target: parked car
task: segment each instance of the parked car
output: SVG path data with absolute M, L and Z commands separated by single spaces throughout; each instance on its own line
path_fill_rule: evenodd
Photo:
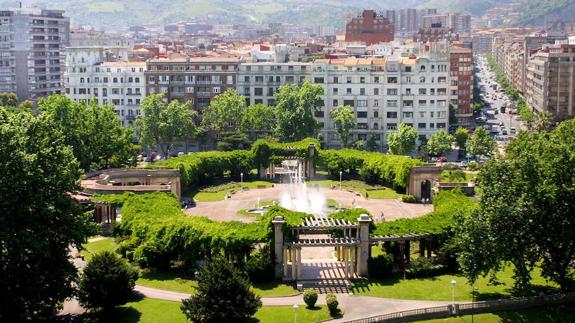
M 438 160 L 441 162 L 447 162 L 447 158 L 444 156 L 440 156 Z

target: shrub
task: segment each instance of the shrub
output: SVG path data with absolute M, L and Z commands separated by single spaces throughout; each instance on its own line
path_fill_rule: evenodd
M 368 271 L 370 277 L 378 279 L 385 278 L 391 274 L 393 270 L 394 262 L 394 256 L 391 254 L 385 254 L 369 258 L 368 263 Z
M 243 274 L 225 259 L 221 258 L 217 258 L 204 266 L 200 271 L 198 275 L 198 285 L 194 294 L 189 298 L 182 301 L 181 310 L 192 322 L 244 322 L 254 315 L 258 309 L 262 304 L 260 298 L 254 293 L 250 284 Z
M 244 266 L 244 269 L 249 278 L 252 283 L 256 283 L 272 281 L 274 278 L 274 269 L 272 257 L 270 250 L 271 249 L 267 246 L 260 250 L 253 253 L 248 259 Z
M 308 289 L 304 291 L 303 299 L 309 309 L 314 308 L 318 298 L 318 293 L 313 289 Z
M 467 165 L 467 169 L 471 171 L 475 171 L 479 169 L 479 165 L 478 163 L 474 161 L 470 161 Z
M 417 203 L 417 198 L 415 196 L 411 195 L 403 195 L 402 198 L 402 202 L 409 203 Z
M 94 255 L 84 270 L 83 274 L 79 283 L 79 299 L 82 306 L 89 308 L 100 308 L 105 310 L 109 310 L 126 303 L 132 295 L 134 286 L 138 276 L 138 272 L 125 261 L 114 254 L 105 250 L 104 252 Z
M 422 278 L 434 276 L 442 274 L 445 267 L 440 264 L 434 263 L 430 258 L 421 257 L 410 261 L 409 268 L 405 270 L 406 276 L 408 278 Z
M 339 313 L 338 306 L 339 304 L 337 300 L 336 295 L 330 293 L 326 295 L 326 303 L 331 316 L 335 316 Z

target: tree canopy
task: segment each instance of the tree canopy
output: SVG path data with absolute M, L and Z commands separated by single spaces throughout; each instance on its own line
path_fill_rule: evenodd
M 203 112 L 202 125 L 206 130 L 217 131 L 230 131 L 235 129 L 242 121 L 242 117 L 246 108 L 246 99 L 242 96 L 234 89 L 229 89 L 212 99 L 208 107 L 205 108 Z
M 62 95 L 53 95 L 39 101 L 38 106 L 43 118 L 50 120 L 56 129 L 63 134 L 65 143 L 72 147 L 74 155 L 80 164 L 81 168 L 87 171 L 111 167 L 120 167 L 126 165 L 131 165 L 135 163 L 135 157 L 139 148 L 133 144 L 134 136 L 133 127 L 122 127 L 119 119 L 116 115 L 113 106 L 100 106 L 94 101 L 87 104 L 83 102 L 78 103 Z
M 343 148 L 347 148 L 349 140 L 351 130 L 356 126 L 355 116 L 352 107 L 348 105 L 339 106 L 330 111 L 330 116 L 334 123 L 341 140 Z
M 496 142 L 490 136 L 488 132 L 482 127 L 478 127 L 475 131 L 469 138 L 466 143 L 467 150 L 471 155 L 476 156 L 488 156 L 493 153 L 496 147 Z
M 478 179 L 482 194 L 479 208 L 469 217 L 462 219 L 459 227 L 462 251 L 459 260 L 465 274 L 472 280 L 483 274 L 499 270 L 502 262 L 507 261 L 513 264 L 515 271 L 515 287 L 522 291 L 528 287 L 532 268 L 540 262 L 544 276 L 560 285 L 563 290 L 572 289 L 574 277 L 572 267 L 575 260 L 575 207 L 571 201 L 575 201 L 575 145 L 573 139 L 575 135 L 575 121 L 571 120 L 563 123 L 553 132 L 528 133 L 522 132 L 508 145 L 505 156 L 488 162 L 484 165 Z
M 466 128 L 460 127 L 458 127 L 455 132 L 454 137 L 456 143 L 459 149 L 465 149 L 466 147 L 466 143 L 469 137 L 469 132 Z
M 453 136 L 449 135 L 445 130 L 440 130 L 433 134 L 427 143 L 427 147 L 429 155 L 439 156 L 444 155 L 452 151 L 452 144 L 454 140 Z
M 28 113 L 18 114 L 8 113 L 4 108 L 0 108 L 0 177 L 2 183 L 0 187 L 0 289 L 3 293 L 0 305 L 0 322 L 42 321 L 55 314 L 64 299 L 72 295 L 72 284 L 78 275 L 68 256 L 68 245 L 73 244 L 80 245 L 91 231 L 90 220 L 70 197 L 69 192 L 76 190 L 80 172 L 72 148 L 66 145 L 66 139 L 51 119 L 44 116 L 38 117 Z
M 198 285 L 195 293 L 190 298 L 183 300 L 181 308 L 185 315 L 193 322 L 247 322 L 256 312 L 262 305 L 260 298 L 253 291 L 249 282 L 243 274 L 225 259 L 217 258 L 204 265 L 199 273 L 198 277 Z
M 389 149 L 393 154 L 404 155 L 408 154 L 415 149 L 416 141 L 418 134 L 416 130 L 412 126 L 402 123 L 397 131 L 392 132 L 388 134 L 387 142 Z
M 261 104 L 253 104 L 246 108 L 241 116 L 241 121 L 239 126 L 239 130 L 244 133 L 267 134 L 271 133 L 274 127 L 274 112 L 274 108 Z
M 141 143 L 150 148 L 160 147 L 163 155 L 168 157 L 175 141 L 183 141 L 187 139 L 192 139 L 196 136 L 197 128 L 194 119 L 198 113 L 191 110 L 188 104 L 181 104 L 177 101 L 173 101 L 168 104 L 164 103 L 162 94 L 155 94 L 146 97 L 142 102 L 141 107 L 144 115 L 138 117 L 137 122 L 138 131 Z
M 315 84 L 305 81 L 301 87 L 293 84 L 283 85 L 275 95 L 276 104 L 275 109 L 275 116 L 276 124 L 274 129 L 274 133 L 277 138 L 282 141 L 297 141 L 309 137 L 315 137 L 318 130 L 318 123 L 313 114 L 323 105 L 323 100 L 321 96 L 323 93 L 323 89 L 319 84 Z

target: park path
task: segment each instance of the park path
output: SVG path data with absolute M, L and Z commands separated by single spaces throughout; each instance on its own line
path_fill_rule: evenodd
M 410 300 L 391 299 L 376 297 L 362 296 L 358 296 L 346 294 L 336 294 L 341 308 L 344 313 L 344 317 L 330 322 L 343 322 L 351 320 L 386 314 L 401 311 L 430 307 L 447 305 L 452 302 L 444 301 Z M 138 285 L 134 288 L 137 292 L 148 298 L 158 299 L 172 301 L 180 301 L 190 296 L 190 294 L 157 289 Z M 295 304 L 304 305 L 303 295 L 299 295 L 282 297 L 261 297 L 263 306 L 292 306 Z M 320 293 L 317 304 L 326 304 L 325 295 Z

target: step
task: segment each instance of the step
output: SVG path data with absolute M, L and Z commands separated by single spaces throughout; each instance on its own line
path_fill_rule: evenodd
M 296 282 L 297 288 L 303 290 L 308 289 L 312 289 L 316 290 L 319 294 L 336 293 L 340 294 L 344 293 L 346 294 L 350 293 L 352 284 L 349 280 L 343 279 L 323 279 L 321 280 L 300 280 Z

